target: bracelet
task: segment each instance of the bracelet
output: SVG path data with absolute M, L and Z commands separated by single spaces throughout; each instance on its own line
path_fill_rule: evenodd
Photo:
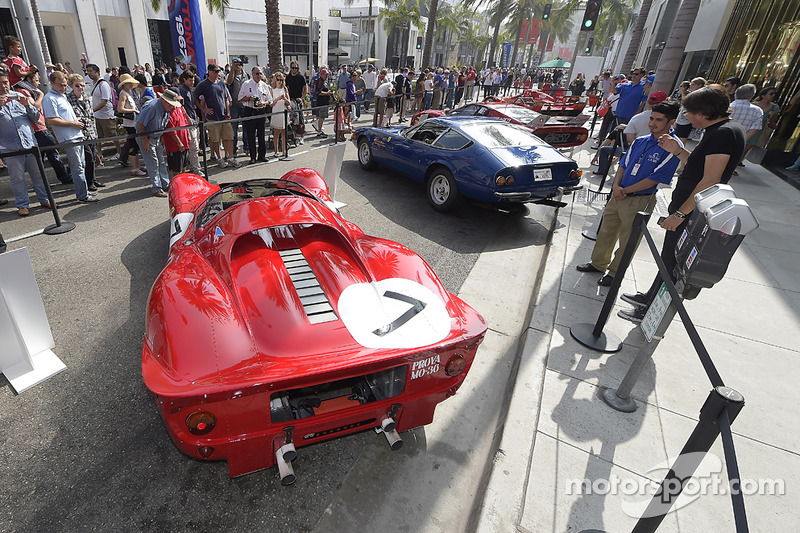
M 682 154 L 683 150 L 683 148 L 681 148 L 677 154 L 671 154 L 674 155 L 676 157 L 678 157 Z
M 684 219 L 686 218 L 686 214 L 685 214 L 678 210 L 677 210 L 671 215 L 679 219 Z

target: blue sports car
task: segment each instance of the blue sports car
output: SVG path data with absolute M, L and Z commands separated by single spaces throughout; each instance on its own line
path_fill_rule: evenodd
M 357 145 L 359 162 L 362 168 L 370 170 L 380 164 L 425 184 L 428 198 L 434 209 L 443 212 L 453 211 L 467 198 L 503 209 L 510 209 L 528 202 L 562 206 L 566 204 L 552 200 L 560 191 L 576 189 L 582 173 L 574 161 L 543 141 L 526 128 L 497 119 L 452 116 L 432 118 L 414 126 L 403 128 L 385 128 L 363 127 L 353 131 L 352 140 Z

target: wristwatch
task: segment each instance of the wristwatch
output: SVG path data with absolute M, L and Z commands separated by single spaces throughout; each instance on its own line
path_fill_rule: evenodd
M 671 215 L 679 219 L 684 219 L 686 218 L 686 214 L 685 214 L 678 210 L 677 210 Z

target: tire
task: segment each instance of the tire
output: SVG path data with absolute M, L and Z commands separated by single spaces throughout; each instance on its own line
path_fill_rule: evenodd
M 431 172 L 427 182 L 427 190 L 428 198 L 433 208 L 438 211 L 444 213 L 451 212 L 458 208 L 462 203 L 463 199 L 452 173 L 447 169 L 443 167 L 435 167 Z
M 361 138 L 358 143 L 358 160 L 362 169 L 367 170 L 374 169 L 377 165 L 375 161 L 370 143 L 366 138 Z

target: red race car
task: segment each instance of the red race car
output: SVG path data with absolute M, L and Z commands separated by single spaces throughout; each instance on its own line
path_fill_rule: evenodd
M 170 184 L 171 231 L 168 263 L 151 288 L 146 313 L 146 329 L 142 353 L 142 373 L 170 435 L 179 450 L 197 459 L 226 460 L 231 478 L 278 464 L 283 485 L 295 481 L 291 465 L 298 447 L 373 428 L 384 433 L 393 450 L 403 445 L 399 432 L 431 423 L 436 405 L 456 393 L 466 376 L 487 327 L 481 315 L 445 288 L 430 267 L 413 251 L 397 243 L 367 235 L 336 213 L 321 175 L 311 169 L 297 169 L 278 179 L 256 179 L 216 186 L 190 173 L 178 175 Z
M 552 125 L 546 124 L 550 117 L 536 112 L 524 106 L 500 101 L 501 102 L 483 102 L 471 103 L 459 108 L 447 111 L 435 110 L 426 110 L 416 113 L 412 118 L 411 122 L 412 126 L 421 121 L 431 117 L 448 115 L 469 116 L 484 116 L 502 119 L 512 123 L 529 127 L 537 136 L 550 145 L 557 148 L 564 148 L 578 146 L 584 143 L 588 137 L 588 130 L 582 126 L 568 125 Z
M 533 90 L 527 90 L 521 95 L 507 97 L 499 101 L 525 106 L 536 112 L 552 116 L 578 116 L 583 112 L 588 102 L 578 97 L 563 97 L 553 98 L 548 94 Z M 490 97 L 496 100 L 496 97 Z

